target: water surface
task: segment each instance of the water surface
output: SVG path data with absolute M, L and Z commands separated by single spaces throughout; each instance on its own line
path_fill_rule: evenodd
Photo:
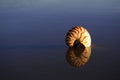
M 24 2 L 22 2 L 26 0 L 19 1 L 13 2 L 15 1 L 7 2 L 6 0 L 2 1 L 1 0 L 0 13 L 0 69 L 0 76 L 1 74 L 0 80 L 50 80 L 48 79 L 55 80 L 74 80 L 72 79 L 81 80 L 119 80 L 120 68 L 120 54 L 119 50 L 120 40 L 119 34 L 120 36 L 120 6 L 118 5 L 119 1 L 118 0 L 102 1 L 104 0 L 99 1 L 91 0 L 91 2 L 83 1 L 84 0 L 79 1 L 75 0 L 74 2 L 70 0 L 60 1 L 50 0 L 52 1 L 39 1 L 35 0 L 34 3 L 32 0 Z M 72 27 L 77 25 L 81 25 L 88 29 L 91 35 L 92 39 L 92 43 L 91 54 L 89 59 L 87 63 L 82 67 L 76 67 L 69 64 L 66 59 L 68 48 L 65 44 L 65 40 L 64 42 L 66 32 Z

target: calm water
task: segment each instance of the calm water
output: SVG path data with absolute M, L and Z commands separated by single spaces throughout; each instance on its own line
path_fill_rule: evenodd
M 37 2 L 37 0 L 33 3 L 32 0 L 27 5 L 27 2 L 22 3 L 23 1 L 12 4 L 12 2 L 7 2 L 1 1 L 0 12 L 0 80 L 74 80 L 72 79 L 79 80 L 120 80 L 120 41 L 120 6 L 118 5 L 119 1 L 115 0 L 115 2 L 112 1 L 108 2 L 107 1 L 93 2 L 95 0 L 91 0 L 92 2 L 81 1 L 71 2 L 73 1 L 66 2 L 69 0 L 63 1 L 53 1 L 55 0 Z M 67 56 L 70 57 L 68 52 L 73 51 L 66 46 L 64 41 L 66 32 L 72 27 L 77 25 L 81 25 L 88 29 L 91 35 L 92 39 L 92 44 L 91 53 L 88 52 L 89 58 L 87 62 L 84 66 L 80 67 L 76 67 L 76 66 L 69 62 Z M 99 5 L 102 4 L 103 6 Z

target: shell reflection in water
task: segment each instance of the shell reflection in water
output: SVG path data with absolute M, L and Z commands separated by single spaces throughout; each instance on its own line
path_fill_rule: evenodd
M 80 67 L 84 66 L 84 65 L 88 60 L 90 56 L 91 52 L 91 47 L 89 47 L 83 48 L 79 47 L 77 48 L 69 48 L 67 52 L 66 59 L 69 64 L 75 67 Z

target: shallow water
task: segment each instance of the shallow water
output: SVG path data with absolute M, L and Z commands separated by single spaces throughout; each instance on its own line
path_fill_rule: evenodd
M 120 54 L 119 50 L 120 40 L 120 30 L 119 32 L 120 26 L 120 6 L 117 5 L 117 2 L 115 3 L 109 2 L 105 2 L 101 8 L 99 4 L 97 7 L 98 2 L 95 3 L 97 4 L 90 7 L 90 5 L 87 6 L 83 5 L 78 5 L 81 2 L 73 2 L 77 4 L 77 5 L 73 5 L 71 1 L 67 3 L 66 1 L 60 3 L 54 2 L 47 3 L 47 0 L 45 3 L 41 1 L 41 5 L 34 7 L 29 6 L 25 6 L 21 7 L 21 5 L 17 6 L 7 7 L 0 6 L 0 66 L 0 76 L 1 74 L 0 80 L 50 80 L 48 79 L 55 80 L 74 80 L 72 79 L 80 80 L 78 79 L 86 80 L 90 79 L 91 80 L 120 80 L 119 73 L 120 75 L 120 57 L 119 59 Z M 66 32 L 72 27 L 77 26 L 75 25 L 80 25 L 85 27 L 86 28 L 87 28 L 91 35 L 92 39 L 92 44 L 91 53 L 89 59 L 85 65 L 81 67 L 76 67 L 68 63 L 66 57 L 68 51 L 68 47 L 65 44 L 65 40 L 64 42 Z M 108 6 L 111 5 L 115 5 L 117 6 Z M 83 0 L 81 4 L 85 2 Z M 101 4 L 103 3 L 102 1 Z

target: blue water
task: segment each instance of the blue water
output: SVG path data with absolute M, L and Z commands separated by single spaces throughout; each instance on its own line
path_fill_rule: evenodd
M 81 1 L 74 0 L 74 2 L 70 0 L 60 1 L 50 0 L 52 1 L 36 1 L 38 0 L 32 1 L 32 0 L 24 2 L 26 0 L 16 1 L 12 0 L 8 3 L 6 0 L 2 0 L 0 4 L 1 4 L 0 9 L 0 80 L 74 80 L 72 79 L 80 80 L 78 79 L 86 80 L 90 79 L 91 80 L 120 80 L 119 73 L 120 75 L 120 51 L 119 53 L 120 37 L 120 11 L 119 0 L 112 1 L 114 0 L 107 1 L 107 0 L 103 1 L 103 0 L 99 1 L 91 0 L 90 2 L 81 0 Z M 80 25 L 88 29 L 91 35 L 92 41 L 91 55 L 88 61 L 84 66 L 80 67 L 76 67 L 72 65 L 67 62 L 66 57 L 68 49 L 64 41 L 66 32 L 72 27 L 76 26 Z

